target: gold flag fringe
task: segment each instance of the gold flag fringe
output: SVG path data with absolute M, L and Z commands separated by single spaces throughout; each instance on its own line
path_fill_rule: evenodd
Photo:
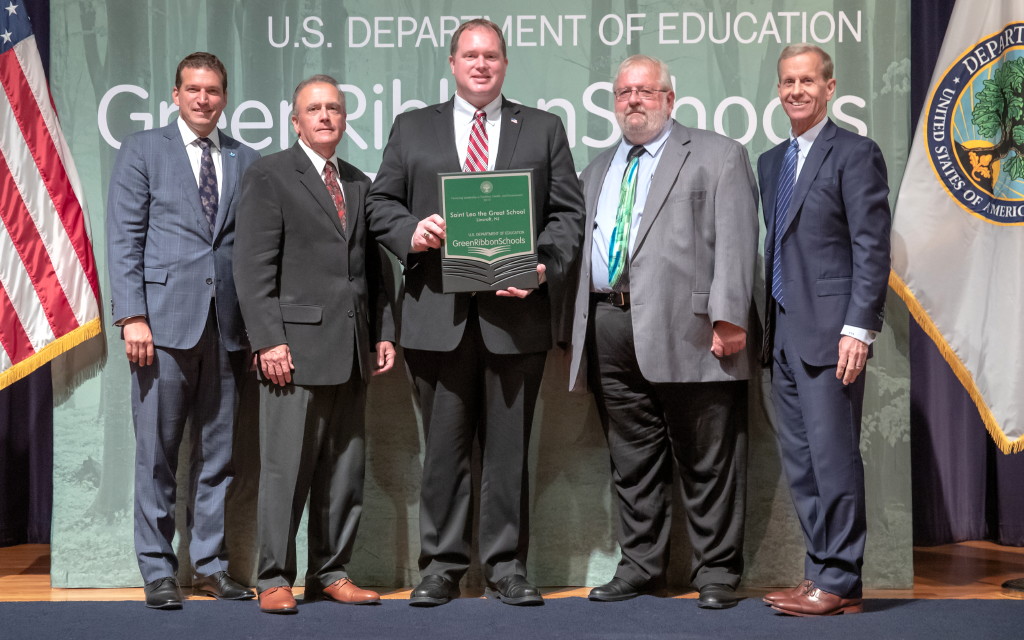
M 69 350 L 87 340 L 101 333 L 101 325 L 100 318 L 94 318 L 85 324 L 48 344 L 33 355 L 21 361 L 4 371 L 0 373 L 0 389 L 5 388 L 28 375 L 57 356 Z
M 975 382 L 972 374 L 941 333 L 909 288 L 894 271 L 890 271 L 889 285 L 905 303 L 910 313 L 931 339 L 973 401 L 987 430 L 997 446 L 1005 454 L 1021 453 L 1024 449 L 1024 435 L 1012 441 L 1005 434 L 983 397 Z

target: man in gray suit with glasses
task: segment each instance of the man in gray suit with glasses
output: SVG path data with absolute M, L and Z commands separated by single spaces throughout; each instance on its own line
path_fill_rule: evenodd
M 740 144 L 714 133 L 684 127 L 670 117 L 676 100 L 666 64 L 639 54 L 622 62 L 613 85 L 616 116 L 623 134 L 621 142 L 598 156 L 581 174 L 587 214 L 574 312 L 570 388 L 593 390 L 609 446 L 613 478 L 619 505 L 619 542 L 623 554 L 613 580 L 590 591 L 591 601 L 621 601 L 663 587 L 668 564 L 671 496 L 675 473 L 681 475 L 690 541 L 693 547 L 691 580 L 700 593 L 698 606 L 716 609 L 736 605 L 735 589 L 741 577 L 746 452 L 747 334 L 752 313 L 752 291 L 758 231 L 756 187 L 747 154 Z

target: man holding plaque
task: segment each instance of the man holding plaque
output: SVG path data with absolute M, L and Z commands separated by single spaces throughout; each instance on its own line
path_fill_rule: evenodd
M 397 116 L 376 178 L 368 197 L 369 231 L 405 264 L 400 341 L 421 408 L 425 436 L 420 518 L 422 583 L 412 592 L 411 606 L 442 605 L 459 594 L 458 583 L 470 564 L 472 497 L 470 465 L 475 439 L 480 447 L 479 553 L 490 595 L 513 605 L 543 604 L 542 596 L 525 578 L 528 541 L 528 442 L 547 351 L 553 346 L 553 310 L 558 308 L 582 233 L 583 203 L 564 127 L 556 116 L 505 100 L 500 93 L 508 64 L 504 38 L 498 25 L 481 19 L 463 23 L 452 37 L 449 63 L 457 85 L 456 95 L 447 102 Z M 446 236 L 438 174 L 481 170 L 532 170 L 532 212 L 538 265 L 534 288 L 510 287 L 495 291 L 444 293 L 441 249 Z
M 682 126 L 671 118 L 675 97 L 667 65 L 658 60 L 637 54 L 622 62 L 613 85 L 615 113 L 623 135 L 621 142 L 598 156 L 581 174 L 587 211 L 572 334 L 571 389 L 592 389 L 609 445 L 613 479 L 619 503 L 621 559 L 613 580 L 590 591 L 590 600 L 621 601 L 663 587 L 668 563 L 674 462 L 682 483 L 689 535 L 693 550 L 691 581 L 700 592 L 699 607 L 724 608 L 736 605 L 735 589 L 742 574 L 746 446 L 746 394 L 751 365 L 745 349 L 752 312 L 752 290 L 758 232 L 756 187 L 747 154 L 741 145 L 718 134 Z

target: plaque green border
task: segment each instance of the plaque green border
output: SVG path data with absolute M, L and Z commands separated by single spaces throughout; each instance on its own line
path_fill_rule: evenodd
M 532 169 L 477 172 L 442 173 L 438 175 L 442 215 L 446 222 L 446 239 L 442 249 L 442 279 L 444 292 L 500 290 L 510 287 L 532 289 L 538 286 L 536 270 L 537 263 Z M 468 233 L 485 232 L 492 241 L 461 251 L 451 251 L 453 242 L 470 243 Z M 503 238 L 526 239 L 521 248 L 509 251 L 499 250 L 509 244 L 498 241 Z M 510 209 L 516 218 L 522 216 L 522 222 L 508 223 Z

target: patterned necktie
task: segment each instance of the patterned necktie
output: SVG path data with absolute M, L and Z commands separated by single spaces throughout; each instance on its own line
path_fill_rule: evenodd
M 199 175 L 199 194 L 201 207 L 209 225 L 209 230 L 212 235 L 215 224 L 218 205 L 218 191 L 217 178 L 213 162 L 211 150 L 212 143 L 209 138 L 202 137 L 197 139 L 197 143 L 202 150 Z
M 609 242 L 608 255 L 609 284 L 613 288 L 620 284 L 626 270 L 627 259 L 632 221 L 632 211 L 635 200 L 639 158 L 645 151 L 644 145 L 635 145 L 630 150 L 627 157 L 627 165 L 621 182 L 619 203 L 616 214 L 615 225 Z
M 342 229 L 346 230 L 346 207 L 343 193 L 338 183 L 337 174 L 332 163 L 328 162 L 324 165 L 323 178 L 329 193 L 336 207 Z
M 474 120 L 470 135 L 464 168 L 465 172 L 486 171 L 488 164 L 488 138 L 486 128 L 486 113 L 482 110 L 477 110 L 474 115 Z
M 782 239 L 785 226 L 787 213 L 792 199 L 796 178 L 797 161 L 799 152 L 799 144 L 794 137 L 787 148 L 778 182 L 776 204 L 774 219 L 772 281 L 772 295 L 780 306 L 784 306 L 782 275 Z

